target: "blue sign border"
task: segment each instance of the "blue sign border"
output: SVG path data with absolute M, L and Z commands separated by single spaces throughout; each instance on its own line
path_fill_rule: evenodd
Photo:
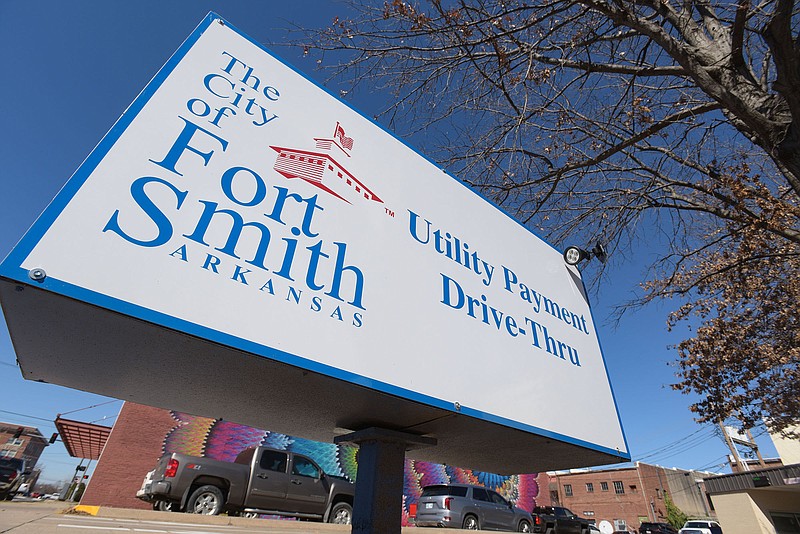
M 200 37 L 214 23 L 223 24 L 325 92 L 330 93 L 307 76 L 237 29 L 215 13 L 210 12 L 165 64 L 112 127 L 0 265 L 0 276 L 20 283 L 35 284 L 48 291 L 127 315 L 164 327 L 311 371 L 429 406 L 455 412 L 453 403 L 362 376 L 234 336 L 49 277 L 39 281 L 33 280 L 21 265 L 98 165 Z M 611 386 L 611 392 L 626 451 L 620 451 L 463 406 L 457 412 L 461 414 L 615 456 L 622 461 L 631 461 L 627 439 L 621 423 L 616 397 Z M 435 166 L 435 163 L 374 121 L 368 118 L 371 122 Z M 525 227 L 483 196 L 468 188 L 474 194 L 530 232 Z M 608 372 L 601 344 L 600 348 L 607 380 Z M 447 175 L 463 186 L 467 186 L 445 171 Z M 356 112 L 363 115 L 347 103 L 342 102 Z

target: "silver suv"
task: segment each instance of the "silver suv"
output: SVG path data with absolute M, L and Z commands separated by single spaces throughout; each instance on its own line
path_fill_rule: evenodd
M 515 507 L 496 492 L 479 486 L 459 484 L 425 486 L 417 506 L 416 525 L 420 527 L 440 527 L 461 528 L 467 530 L 495 530 L 525 532 L 531 532 L 532 519 L 528 512 Z

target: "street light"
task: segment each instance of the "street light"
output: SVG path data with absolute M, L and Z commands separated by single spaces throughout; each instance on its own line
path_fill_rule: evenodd
M 598 242 L 595 247 L 590 251 L 587 251 L 576 246 L 571 246 L 566 248 L 563 255 L 565 262 L 569 265 L 576 265 L 582 261 L 591 259 L 593 257 L 597 258 L 601 263 L 605 263 L 607 257 L 607 253 L 604 247 Z

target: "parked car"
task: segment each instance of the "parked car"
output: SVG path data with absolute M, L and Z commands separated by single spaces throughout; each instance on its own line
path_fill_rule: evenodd
M 703 520 L 691 520 L 686 522 L 679 532 L 679 534 L 722 534 L 722 530 L 719 524 L 715 521 Z
M 645 522 L 640 525 L 639 530 L 638 529 L 639 534 L 678 534 L 678 531 L 668 523 L 658 522 Z
M 587 534 L 590 530 L 588 520 L 581 518 L 568 509 L 563 507 L 555 506 L 539 506 L 534 508 L 532 515 L 533 525 L 532 531 L 536 533 L 553 534 Z
M 25 460 L 14 458 L 5 458 L 0 458 L 0 500 L 12 500 L 15 495 L 20 491 L 19 489 L 22 483 L 23 476 L 31 474 L 26 468 Z
M 310 458 L 287 451 L 260 447 L 247 449 L 238 455 L 233 463 L 175 453 L 163 455 L 152 472 L 148 472 L 136 497 L 155 504 L 156 509 L 214 515 L 227 511 L 232 514 L 251 516 L 260 514 L 277 515 L 343 524 L 351 524 L 354 485 L 343 477 L 328 475 Z
M 479 486 L 459 484 L 425 486 L 418 502 L 415 525 L 419 527 L 445 527 L 469 530 L 491 530 L 531 532 L 532 519 L 529 513 L 513 505 L 496 492 Z

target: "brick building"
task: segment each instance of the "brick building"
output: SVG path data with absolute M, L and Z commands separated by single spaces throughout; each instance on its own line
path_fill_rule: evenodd
M 412 524 L 411 514 L 424 485 L 453 482 L 475 483 L 490 487 L 512 499 L 522 508 L 530 510 L 537 505 L 563 505 L 607 530 L 635 530 L 643 521 L 664 521 L 666 516 L 665 495 L 669 497 L 682 511 L 692 517 L 714 517 L 702 483 L 702 478 L 710 474 L 637 463 L 635 467 L 503 476 L 406 459 L 403 510 L 403 524 Z M 356 476 L 355 448 L 319 443 L 225 421 L 144 406 L 126 402 L 107 441 L 91 480 L 81 500 L 84 505 L 147 509 L 150 505 L 134 498 L 144 477 L 164 452 L 176 452 L 230 461 L 245 447 L 260 445 L 297 450 L 314 458 L 327 472 L 352 478 Z
M 642 463 L 632 467 L 597 470 L 577 470 L 523 475 L 503 476 L 406 459 L 403 510 L 403 524 L 411 524 L 414 507 L 424 485 L 453 482 L 474 483 L 490 487 L 516 502 L 519 507 L 529 510 L 538 505 L 561 505 L 594 522 L 604 530 L 635 530 L 645 521 L 666 521 L 666 495 L 689 517 L 714 517 L 714 512 L 706 495 L 702 480 L 711 473 L 666 468 Z M 320 443 L 220 420 L 160 409 L 126 402 L 109 436 L 91 480 L 81 500 L 82 505 L 148 509 L 151 505 L 135 498 L 145 474 L 154 467 L 158 458 L 165 452 L 176 452 L 230 461 L 244 448 L 261 445 L 292 450 L 311 456 L 326 472 L 354 479 L 357 471 L 355 447 Z
M 125 402 L 98 461 L 91 479 L 80 501 L 81 505 L 148 509 L 151 505 L 134 498 L 145 476 L 155 465 L 158 458 L 165 452 L 176 452 L 198 456 L 204 456 L 223 461 L 233 461 L 237 454 L 248 447 L 260 445 L 299 452 L 314 459 L 326 473 L 354 479 L 357 473 L 356 448 L 352 446 L 321 443 L 217 419 L 213 419 Z M 412 515 L 424 485 L 454 482 L 479 484 L 495 490 L 514 501 L 521 508 L 528 510 L 539 504 L 550 504 L 546 492 L 548 477 L 545 473 L 505 476 L 431 463 L 406 459 L 404 477 L 404 492 L 402 517 L 404 526 L 413 523 Z
M 0 457 L 15 458 L 27 460 L 28 467 L 32 469 L 35 466 L 48 442 L 37 428 L 26 426 L 0 422 Z
M 81 499 L 81 504 L 127 508 L 150 509 L 151 505 L 134 497 L 146 473 L 153 468 L 163 452 L 163 443 L 166 434 L 176 426 L 176 421 L 167 410 L 130 403 L 125 403 L 107 440 L 91 479 Z
M 702 479 L 711 473 L 668 468 L 637 462 L 634 467 L 597 470 L 578 470 L 548 473 L 550 477 L 548 489 L 551 501 L 567 508 L 578 515 L 592 520 L 604 530 L 602 523 L 607 521 L 614 530 L 636 530 L 642 522 L 665 522 L 667 513 L 665 503 L 666 495 L 682 511 L 691 517 L 713 517 L 714 513 L 704 489 Z

